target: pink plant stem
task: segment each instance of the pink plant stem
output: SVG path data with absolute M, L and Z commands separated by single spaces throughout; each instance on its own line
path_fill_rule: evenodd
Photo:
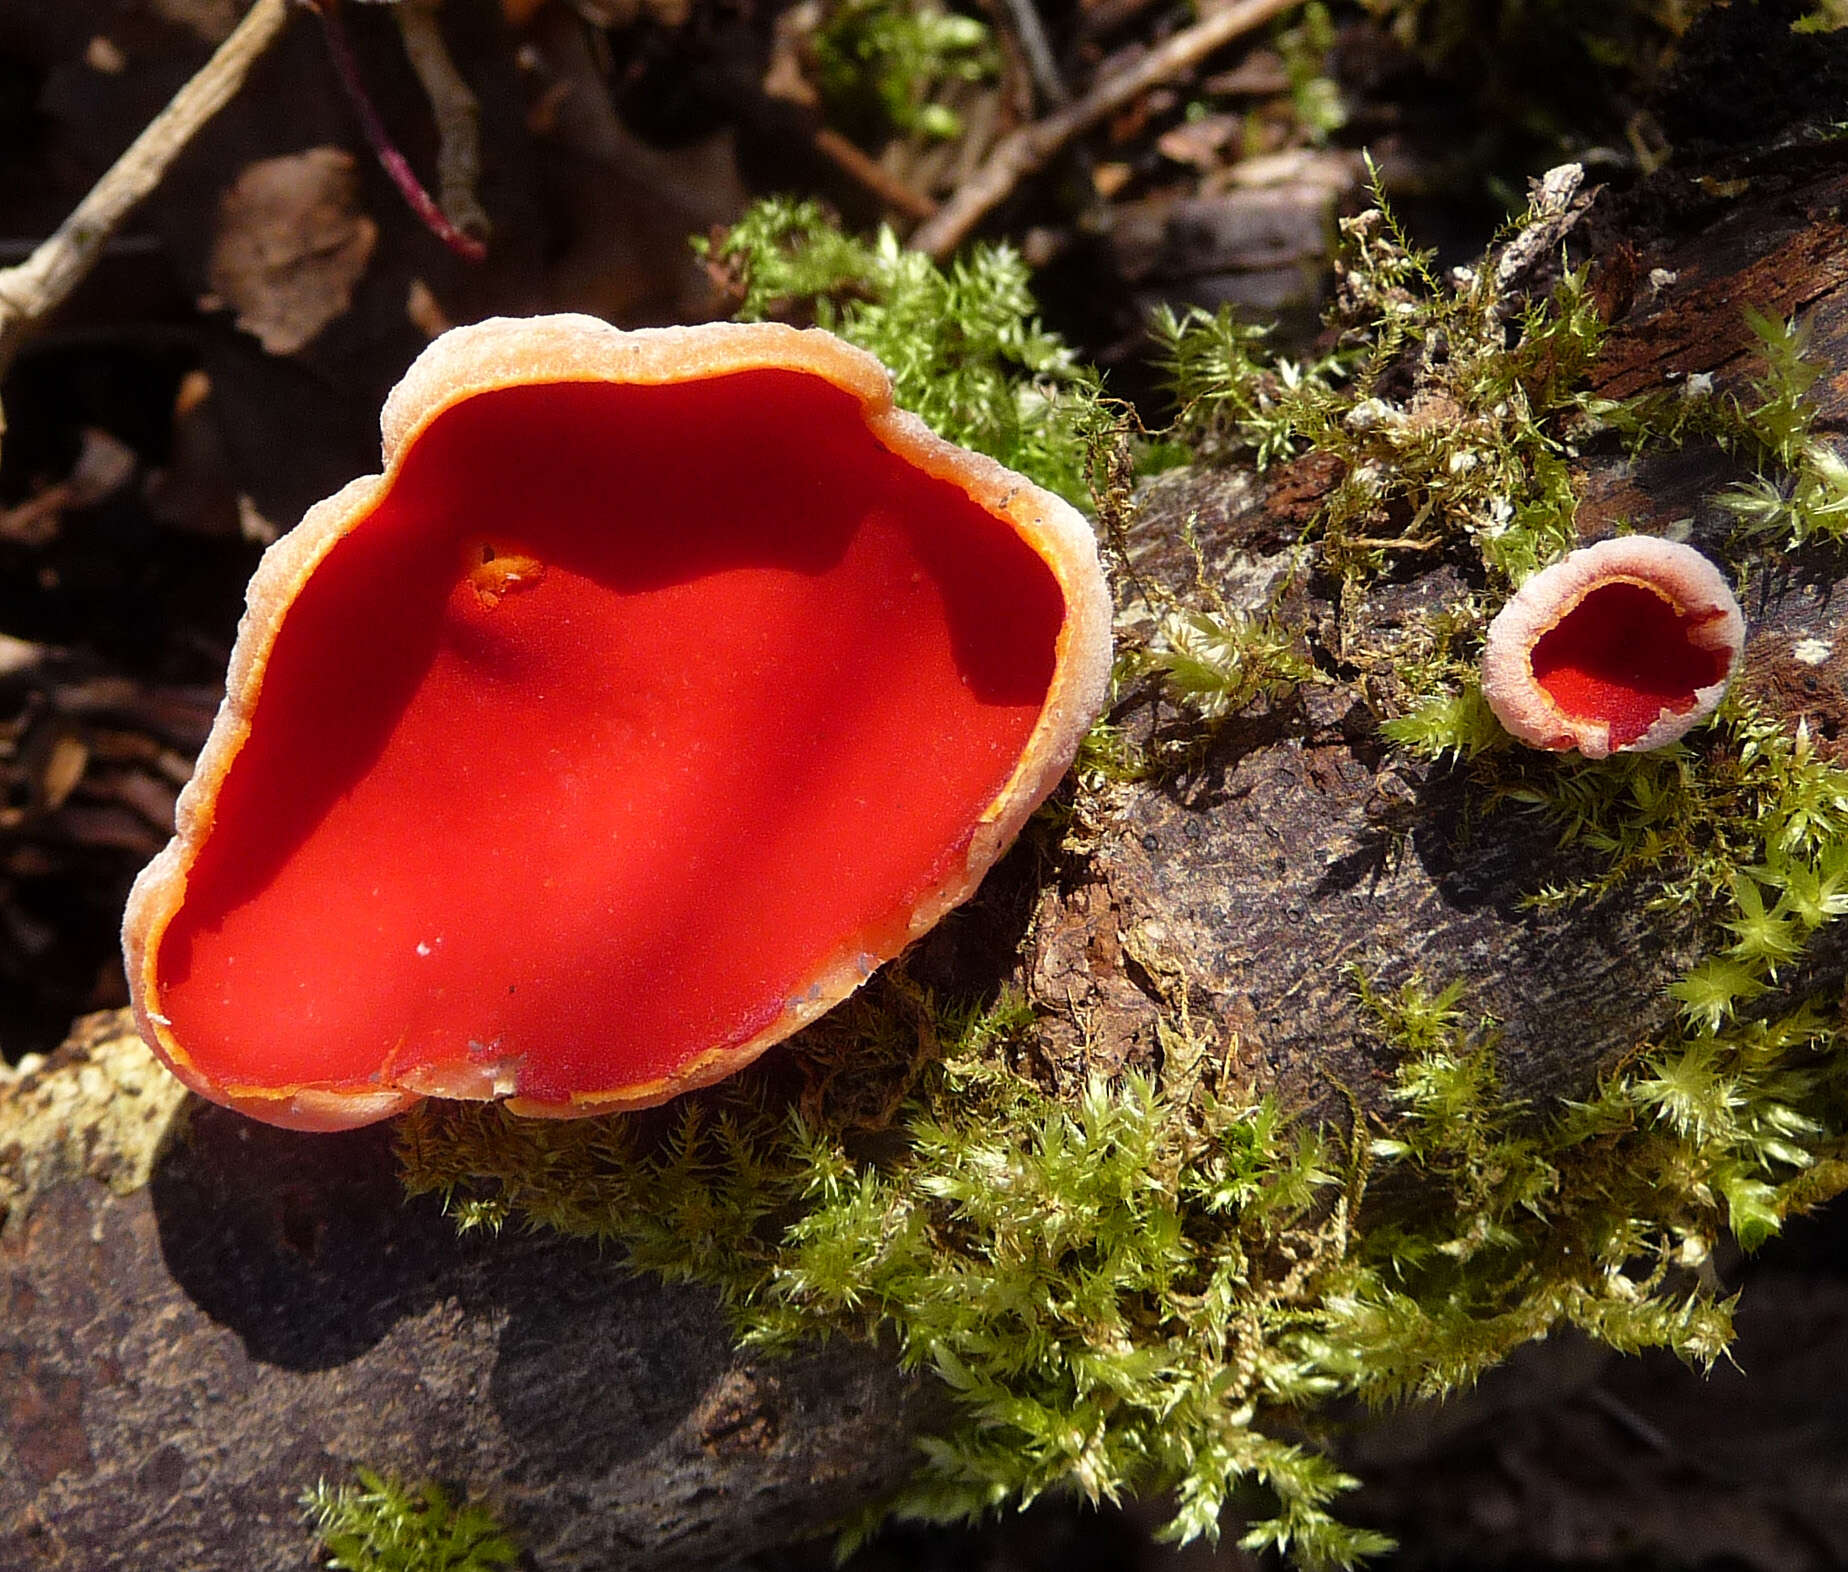
M 333 65 L 374 154 L 411 209 L 448 248 L 469 262 L 481 262 L 487 255 L 483 242 L 457 228 L 436 203 L 388 134 L 362 82 L 349 41 L 336 11 L 337 0 L 300 0 L 320 17 Z

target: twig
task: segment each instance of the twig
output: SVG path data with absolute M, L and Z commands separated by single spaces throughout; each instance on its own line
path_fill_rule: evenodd
M 1439 539 L 1411 536 L 1388 538 L 1357 536 L 1342 538 L 1342 545 L 1372 550 L 1397 550 L 1420 551 L 1437 549 L 1442 543 Z
M 436 14 L 443 0 L 402 0 L 397 9 L 398 24 L 409 59 L 430 102 L 439 135 L 438 170 L 438 199 L 441 209 L 459 231 L 483 239 L 491 233 L 491 223 L 475 192 L 480 172 L 480 104 L 456 68 L 446 48 Z
M 933 200 L 894 176 L 847 138 L 823 125 L 813 132 L 813 145 L 818 151 L 890 209 L 914 220 L 929 221 L 939 208 Z
M 137 204 L 152 191 L 190 140 L 238 91 L 252 65 L 284 27 L 288 17 L 288 0 L 257 0 L 235 30 L 114 163 L 54 233 L 22 263 L 0 271 L 0 375 L 4 373 L 24 339 L 41 320 L 67 299 L 96 263 L 111 236 Z
M 1022 180 L 1040 169 L 1071 140 L 1097 125 L 1142 93 L 1190 69 L 1223 45 L 1293 8 L 1300 0 L 1237 0 L 1169 38 L 1131 66 L 1106 78 L 1081 100 L 1003 138 L 972 178 L 911 236 L 910 244 L 941 261 L 956 249 L 988 212 L 1001 203 Z
M 1055 107 L 1070 103 L 1070 96 L 1059 70 L 1034 0 L 1000 0 L 1000 6 L 1020 46 L 1035 85 L 1046 102 Z
M 387 131 L 364 87 L 351 46 L 332 0 L 302 0 L 321 20 L 330 57 L 363 133 L 380 164 L 405 201 L 426 227 L 452 251 L 468 261 L 482 262 L 487 252 L 483 242 L 458 228 L 431 197 Z

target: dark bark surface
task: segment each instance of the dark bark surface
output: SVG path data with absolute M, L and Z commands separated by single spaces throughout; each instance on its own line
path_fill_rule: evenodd
M 1156 1018 L 1186 989 L 1190 1009 L 1257 1079 L 1296 1106 L 1332 1109 L 1338 1083 L 1370 1102 L 1391 1067 L 1390 1051 L 1367 1030 L 1348 969 L 1390 988 L 1419 972 L 1435 984 L 1466 977 L 1472 1004 L 1503 1023 L 1501 1070 L 1508 1090 L 1533 1100 L 1585 1093 L 1598 1075 L 1669 1019 L 1664 986 L 1693 960 L 1689 933 L 1618 898 L 1538 916 L 1522 903 L 1541 887 L 1585 871 L 1551 825 L 1513 809 L 1484 814 L 1460 771 L 1388 755 L 1352 685 L 1368 677 L 1350 666 L 1340 687 L 1306 686 L 1298 704 L 1257 722 L 1237 723 L 1184 780 L 1124 792 L 1119 816 L 1074 888 L 1047 895 L 1033 927 L 1031 982 L 1067 1052 L 1110 1069 L 1154 1054 Z M 1838 146 L 1753 160 L 1692 181 L 1668 178 L 1597 223 L 1593 288 L 1648 279 L 1616 321 L 1593 385 L 1610 397 L 1678 386 L 1697 372 L 1742 395 L 1755 369 L 1744 307 L 1809 318 L 1816 357 L 1836 370 L 1813 390 L 1825 435 L 1848 411 L 1848 254 L 1838 215 L 1848 194 L 1848 159 Z M 1131 534 L 1143 570 L 1180 588 L 1194 568 L 1178 542 L 1191 519 L 1212 577 L 1232 602 L 1257 610 L 1289 569 L 1291 549 L 1314 498 L 1333 478 L 1314 456 L 1272 476 L 1177 474 L 1147 489 Z M 1839 552 L 1769 549 L 1754 566 L 1744 602 L 1749 634 L 1741 686 L 1792 728 L 1802 720 L 1831 752 L 1848 743 L 1848 603 Z M 1656 533 L 1682 526 L 1694 543 L 1718 552 L 1734 524 L 1714 499 L 1744 472 L 1716 451 L 1701 447 L 1632 459 L 1591 451 L 1579 464 L 1584 538 L 1608 536 L 1620 521 Z M 1443 564 L 1376 588 L 1361 620 L 1386 632 L 1457 594 L 1463 569 Z M 1313 579 L 1304 591 L 1325 664 L 1339 670 L 1332 603 Z M 1716 183 L 1747 190 L 1720 205 L 1707 192 Z M 1840 977 L 1840 955 L 1822 962 L 1827 980 Z
M 617 1254 L 540 1232 L 462 1239 L 433 1204 L 405 1204 L 386 1127 L 323 1138 L 276 1130 L 168 1091 L 123 1016 L 97 1016 L 44 1070 L 5 1092 L 10 1157 L 22 1159 L 14 1117 L 58 1095 L 70 1141 L 27 1160 L 33 1188 L 13 1196 L 0 1256 L 0 1566 L 20 1569 L 280 1569 L 306 1566 L 311 1542 L 298 1514 L 301 1491 L 360 1462 L 412 1478 L 435 1477 L 492 1500 L 541 1568 L 704 1568 L 808 1533 L 898 1482 L 909 1464 L 910 1439 L 929 1403 L 878 1351 L 841 1341 L 789 1362 L 734 1354 L 713 1294 L 631 1277 Z M 110 1151 L 111 1100 L 145 1107 L 166 1132 L 141 1184 Z

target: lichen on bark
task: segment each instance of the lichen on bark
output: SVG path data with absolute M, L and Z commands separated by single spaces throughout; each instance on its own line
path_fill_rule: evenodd
M 100 1181 L 119 1196 L 144 1188 L 186 1105 L 185 1089 L 151 1057 L 136 1035 L 122 1032 L 120 1012 L 106 1012 L 78 1022 L 55 1067 L 39 1063 L 6 1070 L 0 1084 L 0 1223 L 14 1212 L 28 1213 L 39 1194 L 51 1185 L 82 1177 Z

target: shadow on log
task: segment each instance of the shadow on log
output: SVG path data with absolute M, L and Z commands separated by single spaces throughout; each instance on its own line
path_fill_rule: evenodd
M 757 1362 L 733 1353 L 713 1294 L 632 1277 L 618 1254 L 538 1232 L 461 1238 L 433 1203 L 404 1203 L 387 1127 L 322 1138 L 267 1128 L 173 1092 L 123 1015 L 96 1016 L 44 1069 L 7 1088 L 0 1123 L 11 1192 L 0 1261 L 0 1564 L 12 1568 L 299 1568 L 309 1542 L 296 1502 L 305 1487 L 361 1462 L 485 1495 L 517 1530 L 537 1566 L 696 1568 L 802 1535 L 897 1483 L 911 1465 L 908 1440 L 930 1405 L 876 1350 L 839 1342 L 794 1361 Z M 25 1160 L 22 1144 L 59 1131 Z

